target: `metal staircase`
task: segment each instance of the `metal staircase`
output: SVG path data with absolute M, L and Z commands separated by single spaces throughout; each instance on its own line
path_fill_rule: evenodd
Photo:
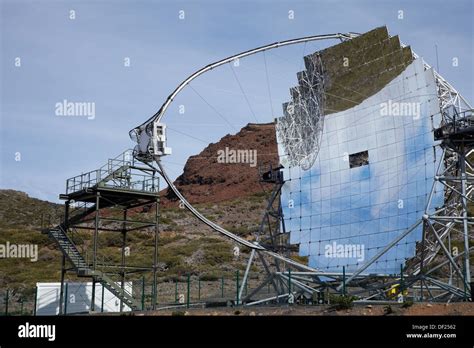
M 76 244 L 73 234 L 76 228 L 90 228 L 90 224 L 95 224 L 96 238 L 99 230 L 99 215 L 94 216 L 99 210 L 117 206 L 127 209 L 156 201 L 159 188 L 158 178 L 153 171 L 136 163 L 131 150 L 127 150 L 117 156 L 110 159 L 103 166 L 98 169 L 84 173 L 68 179 L 66 183 L 66 193 L 59 196 L 66 201 L 65 221 L 54 227 L 42 231 L 57 243 L 63 254 L 70 262 L 75 273 L 80 277 L 90 277 L 101 284 L 134 311 L 142 307 L 133 297 L 131 293 L 122 288 L 123 280 L 119 282 L 114 281 L 109 274 L 97 269 L 98 262 L 90 263 L 83 257 Z M 96 261 L 97 253 L 94 258 Z
M 101 283 L 102 285 L 133 310 L 137 310 L 141 308 L 141 305 L 135 300 L 131 294 L 123 289 L 112 279 L 107 275 L 101 271 L 91 269 L 80 253 L 76 246 L 66 233 L 62 225 L 56 227 L 49 230 L 48 234 L 57 244 L 63 253 L 72 264 L 76 272 L 79 277 L 92 277 L 97 282 Z
M 74 266 L 74 267 L 78 273 L 82 270 L 88 269 L 88 265 L 78 250 L 76 246 L 64 231 L 61 225 L 56 227 L 49 230 L 48 233 L 49 237 L 53 239 L 59 247 L 63 253 L 69 260 Z

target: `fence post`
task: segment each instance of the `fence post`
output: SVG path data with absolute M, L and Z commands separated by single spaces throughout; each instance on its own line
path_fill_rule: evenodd
M 342 283 L 343 281 L 342 291 L 344 297 L 346 294 L 346 285 L 345 280 L 346 282 L 345 266 L 343 266 L 343 276 Z
M 190 302 L 190 275 L 188 272 L 187 279 L 187 308 L 189 308 Z
M 65 294 L 64 311 L 64 315 L 68 314 L 67 313 L 67 309 L 68 297 L 68 283 L 66 283 L 65 290 Z
M 151 305 L 152 304 L 154 295 L 153 290 L 154 287 L 152 283 L 151 289 L 150 292 Z
M 5 306 L 5 316 L 9 315 L 8 314 L 9 297 L 9 289 L 6 290 Z
M 222 276 L 221 281 L 221 297 L 224 298 L 224 276 Z
M 236 273 L 236 304 L 238 307 L 239 303 L 239 270 L 237 270 Z
M 102 286 L 101 302 L 101 313 L 105 312 L 104 311 L 104 288 L 103 284 L 101 284 Z
M 403 297 L 403 288 L 404 284 L 402 283 L 404 283 L 403 274 L 403 264 L 400 264 L 400 292 Z
M 37 292 L 38 288 L 36 287 L 35 286 L 35 291 L 34 304 L 33 315 L 36 316 L 37 299 Z
M 201 298 L 201 284 L 200 277 L 198 277 L 198 300 L 202 299 Z
M 176 279 L 175 282 L 175 303 L 178 303 L 178 283 Z
M 143 275 L 142 280 L 142 296 L 141 300 L 142 310 L 145 310 L 145 278 Z

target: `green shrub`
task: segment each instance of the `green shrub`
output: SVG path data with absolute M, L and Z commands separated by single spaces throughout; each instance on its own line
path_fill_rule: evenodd
M 104 238 L 104 245 L 108 247 L 121 247 L 122 245 L 122 237 L 121 233 L 116 233 L 113 232 L 109 233 L 102 233 L 102 236 L 100 237 Z
M 215 273 L 208 273 L 200 275 L 200 280 L 203 281 L 216 281 L 220 279 L 221 279 L 221 277 Z
M 252 230 L 250 229 L 246 226 L 228 226 L 226 229 L 230 232 L 237 235 L 242 237 L 246 236 L 250 234 Z
M 388 305 L 384 307 L 384 313 L 388 315 L 388 314 L 392 314 L 393 313 L 393 309 L 392 309 L 391 305 Z
M 356 298 L 355 296 L 350 296 L 336 295 L 330 294 L 329 298 L 332 305 L 331 307 L 337 310 L 342 310 L 349 309 L 353 307 L 353 301 L 357 299 Z
M 160 224 L 164 224 L 169 225 L 174 224 L 174 221 L 172 219 L 165 216 L 162 216 L 159 218 L 159 222 Z

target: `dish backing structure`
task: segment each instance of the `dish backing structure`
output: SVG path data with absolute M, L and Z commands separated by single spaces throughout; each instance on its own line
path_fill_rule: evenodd
M 133 310 L 141 306 L 125 288 L 125 265 L 122 260 L 120 285 L 99 269 L 96 254 L 96 241 L 100 227 L 99 209 L 118 204 L 124 207 L 123 234 L 145 227 L 152 227 L 156 235 L 152 269 L 154 277 L 153 296 L 156 305 L 158 210 L 155 221 L 127 229 L 126 209 L 158 201 L 158 174 L 162 177 L 184 206 L 203 223 L 251 251 L 236 303 L 250 305 L 271 302 L 315 301 L 324 303 L 327 292 L 358 296 L 358 301 L 405 301 L 407 297 L 414 300 L 451 301 L 472 299 L 470 259 L 474 220 L 467 207 L 474 202 L 474 118 L 471 106 L 450 84 L 395 36 L 390 36 L 384 26 L 361 35 L 355 33 L 319 35 L 278 42 L 240 53 L 210 64 L 195 72 L 176 87 L 156 114 L 129 132 L 136 144 L 131 157 L 128 153 L 109 161 L 103 168 L 68 180 L 68 191 L 60 197 L 66 200 L 66 219 L 60 225 L 47 231 L 63 250 L 63 279 L 65 259 L 69 260 L 76 272 L 101 283 Z M 275 120 L 281 166 L 264 173 L 261 180 L 274 184 L 262 222 L 252 241 L 239 237 L 208 219 L 192 206 L 173 184 L 161 162 L 162 157 L 172 153 L 167 143 L 166 125 L 161 121 L 174 98 L 192 81 L 208 71 L 242 58 L 281 47 L 319 40 L 341 40 L 338 44 L 304 57 L 305 69 L 297 74 L 298 85 L 290 89 L 291 100 L 283 105 L 283 116 Z M 94 210 L 96 215 L 94 231 L 93 263 L 84 260 L 75 246 L 72 233 Z M 258 257 L 265 269 L 266 277 L 259 287 L 242 297 L 252 262 Z M 267 283 L 275 289 L 275 296 L 256 300 L 255 296 Z M 83 211 L 69 217 L 69 205 L 74 201 L 84 203 Z M 306 265 L 291 256 L 291 245 L 298 245 L 298 255 L 309 258 Z
M 290 242 L 300 244 L 300 256 L 309 256 L 309 264 L 324 271 L 341 271 L 344 265 L 347 272 L 353 272 L 399 235 L 420 220 L 424 213 L 442 151 L 439 140 L 434 140 L 433 129 L 440 127 L 441 119 L 435 78 L 432 69 L 425 69 L 422 59 L 413 59 L 410 48 L 401 46 L 397 37 L 389 37 L 385 28 L 380 28 L 352 40 L 305 57 L 306 69 L 298 75 L 299 86 L 292 89 L 292 100 L 284 106 L 285 116 L 278 120 L 277 129 L 281 162 L 285 164 L 282 197 L 286 227 L 291 233 Z M 401 264 L 415 255 L 416 243 L 422 240 L 422 225 L 418 226 L 365 270 L 370 273 L 383 274 L 399 273 Z M 428 214 L 444 204 L 443 185 L 436 181 Z M 316 127 L 311 128 L 301 119 L 314 121 Z
M 423 298 L 425 291 L 434 299 L 469 298 L 470 294 L 470 235 L 473 219 L 468 214 L 467 202 L 472 202 L 472 164 L 468 158 L 472 153 L 473 119 L 471 106 L 456 90 L 408 47 L 400 43 L 398 36 L 390 36 L 385 26 L 362 34 L 339 34 L 342 43 L 304 57 L 305 70 L 297 74 L 298 85 L 290 90 L 291 101 L 283 105 L 284 116 L 277 120 L 277 135 L 283 174 L 277 190 L 281 190 L 280 229 L 290 234 L 290 243 L 299 244 L 299 255 L 309 257 L 308 268 L 292 276 L 301 291 L 313 294 L 326 287 L 346 291 L 346 284 L 359 288 L 356 293 L 366 293 L 365 298 L 385 298 L 395 290 L 402 299 L 405 288 L 411 287 L 420 291 L 414 298 Z M 168 105 L 184 86 L 205 71 L 247 55 L 282 46 L 277 43 L 243 53 L 209 65 L 186 79 L 170 96 L 160 111 L 145 123 L 130 132 L 137 141 L 136 156 L 149 161 L 153 153 L 155 159 L 166 152 L 163 146 L 148 139 L 165 139 L 163 134 L 156 129 Z M 290 275 L 280 271 L 276 262 L 281 287 L 276 291 L 281 294 Z M 276 246 L 259 249 L 258 237 L 254 245 L 249 264 L 256 252 L 278 250 Z M 451 239 L 463 243 L 464 249 L 452 252 Z M 242 244 L 248 245 L 219 227 L 215 229 Z M 182 201 L 186 201 L 169 179 L 164 178 Z M 309 40 L 335 38 L 330 35 L 309 38 Z M 284 263 L 288 258 L 270 254 Z M 288 296 L 292 298 L 291 285 L 287 285 Z M 316 288 L 310 287 L 305 282 L 317 283 Z M 368 286 L 367 278 L 377 279 Z
M 472 154 L 473 119 L 471 107 L 454 89 L 408 47 L 401 45 L 397 36 L 390 37 L 383 26 L 353 39 L 305 57 L 306 70 L 298 73 L 298 86 L 291 89 L 291 101 L 283 105 L 284 116 L 277 120 L 277 134 L 284 181 L 281 197 L 286 228 L 290 233 L 290 243 L 300 244 L 299 255 L 308 257 L 310 266 L 329 273 L 349 272 L 351 280 L 360 275 L 382 277 L 407 272 L 407 276 L 421 280 L 420 291 L 424 285 L 435 298 L 470 297 L 470 241 L 472 237 L 472 218 L 468 214 L 467 202 L 472 202 L 472 164 L 467 157 Z M 453 240 L 464 243 L 464 262 L 455 261 L 460 252 L 450 246 Z M 459 276 L 461 288 L 453 289 L 453 272 Z M 447 283 L 432 278 L 432 266 Z M 442 263 L 447 258 L 449 262 L 448 271 L 443 278 Z

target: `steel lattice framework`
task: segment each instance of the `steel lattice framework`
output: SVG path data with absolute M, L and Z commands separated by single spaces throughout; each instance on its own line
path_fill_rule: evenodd
M 263 261 L 265 256 L 284 262 L 288 267 L 293 266 L 297 271 L 292 273 L 279 270 L 273 273 L 266 267 L 269 276 L 267 281 L 272 282 L 277 294 L 265 301 L 278 300 L 286 296 L 290 297 L 294 292 L 313 295 L 328 287 L 346 294 L 346 286 L 350 285 L 354 287 L 352 294 L 360 295 L 361 300 L 386 299 L 385 292 L 399 286 L 404 288 L 420 286 L 422 294 L 424 286 L 432 299 L 457 298 L 466 298 L 466 294 L 470 289 L 469 248 L 468 229 L 474 222 L 467 212 L 467 201 L 473 202 L 474 165 L 467 158 L 473 151 L 473 143 L 454 145 L 447 140 L 442 142 L 443 156 L 435 180 L 441 182 L 446 187 L 445 196 L 445 205 L 437 208 L 433 214 L 429 214 L 431 197 L 427 203 L 427 207 L 422 219 L 388 244 L 373 257 L 351 274 L 323 272 L 290 259 L 275 251 L 267 245 L 263 246 L 257 241 L 252 243 L 235 235 L 206 218 L 190 204 L 174 185 L 161 164 L 161 156 L 166 155 L 164 127 L 160 122 L 174 99 L 192 80 L 213 69 L 241 58 L 279 47 L 312 41 L 332 39 L 348 40 L 359 35 L 355 33 L 339 34 L 341 33 L 306 37 L 271 44 L 237 54 L 208 65 L 199 70 L 184 80 L 168 97 L 157 113 L 140 125 L 130 131 L 130 137 L 138 143 L 133 153 L 135 157 L 157 170 L 187 209 L 201 221 L 213 229 L 240 244 L 251 248 L 252 252 L 244 279 L 244 284 L 254 255 L 258 254 Z M 320 92 L 324 85 L 322 66 L 316 60 L 313 68 L 297 76 L 303 85 L 292 90 L 292 101 L 284 107 L 284 116 L 277 125 L 284 136 L 279 140 L 290 149 L 289 160 L 290 164 L 298 163 L 304 168 L 310 168 L 318 154 L 320 137 L 324 124 L 324 100 Z M 417 259 L 398 276 L 392 277 L 385 275 L 379 280 L 376 275 L 368 275 L 363 272 L 420 224 L 424 226 L 423 239 L 418 249 Z M 468 102 L 442 77 L 433 70 L 438 90 L 438 97 L 442 114 L 442 124 L 456 127 L 459 120 L 467 120 L 464 125 L 470 128 L 472 120 L 472 109 Z M 464 236 L 465 251 L 454 257 L 445 245 L 451 234 L 456 231 Z M 448 264 L 452 272 L 448 282 L 441 281 L 431 276 L 435 271 Z M 441 263 L 432 264 L 441 249 L 447 259 Z M 463 289 L 454 285 L 452 281 L 453 274 L 462 279 Z M 457 264 L 457 260 L 464 257 L 464 273 Z M 152 165 L 153 160 L 158 164 L 156 168 Z M 414 53 L 414 59 L 421 59 Z M 432 68 L 425 63 L 425 69 Z
M 311 168 L 319 152 L 320 143 L 320 139 L 324 125 L 324 75 L 322 63 L 320 57 L 310 60 L 311 66 L 306 70 L 298 74 L 299 84 L 297 87 L 291 89 L 292 101 L 284 105 L 283 111 L 285 115 L 277 120 L 277 133 L 279 138 L 279 142 L 283 144 L 287 152 L 288 163 L 282 163 L 285 165 L 295 166 L 299 165 L 305 170 Z

